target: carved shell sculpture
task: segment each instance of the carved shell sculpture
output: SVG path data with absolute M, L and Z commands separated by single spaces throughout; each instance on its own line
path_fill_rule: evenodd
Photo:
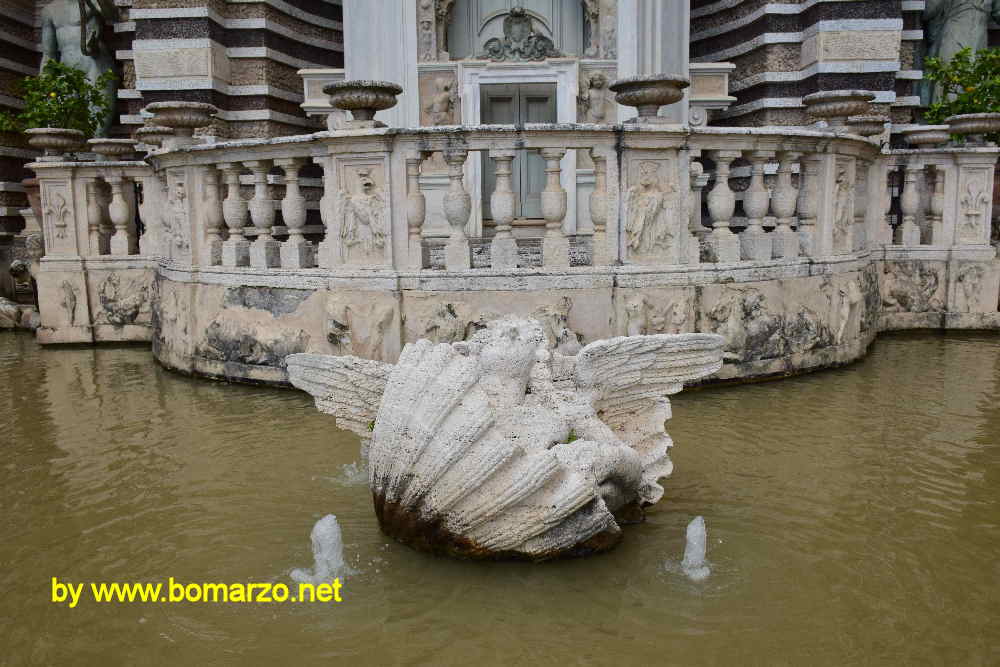
M 642 518 L 642 508 L 658 501 L 664 493 L 658 481 L 673 471 L 667 450 L 673 445 L 663 426 L 671 411 L 667 395 L 679 392 L 685 382 L 709 375 L 722 367 L 723 339 L 715 333 L 618 337 L 589 344 L 573 357 L 549 351 L 543 326 L 538 321 L 507 316 L 493 321 L 466 342 L 439 345 L 425 339 L 405 346 L 396 365 L 346 356 L 294 354 L 285 359 L 291 383 L 315 396 L 317 408 L 336 417 L 339 425 L 361 435 L 368 442 L 369 478 L 377 518 L 384 533 L 418 550 L 467 558 L 517 558 L 537 560 L 607 551 L 621 540 L 620 522 Z

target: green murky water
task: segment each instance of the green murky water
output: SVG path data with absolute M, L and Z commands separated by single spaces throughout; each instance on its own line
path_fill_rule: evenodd
M 27 334 L 0 334 L 0 507 L 4 529 L 0 552 L 0 664 L 100 665 L 349 664 L 353 665 L 858 664 L 1000 664 L 1000 345 L 997 336 L 891 336 L 878 340 L 867 359 L 851 367 L 778 382 L 686 392 L 674 400 L 675 471 L 664 499 L 613 553 L 592 559 L 535 565 L 450 562 L 419 554 L 386 540 L 377 530 L 365 484 L 350 467 L 358 458 L 357 441 L 317 413 L 304 393 L 194 381 L 160 369 L 144 348 L 41 350 Z M 71 581 L 286 582 L 291 568 L 311 565 L 309 529 L 322 514 L 335 513 L 343 527 L 348 560 L 359 573 L 346 579 L 342 604 L 99 604 L 85 596 L 74 610 L 50 601 L 52 576 Z M 687 522 L 698 513 L 707 519 L 713 575 L 697 585 L 676 572 Z

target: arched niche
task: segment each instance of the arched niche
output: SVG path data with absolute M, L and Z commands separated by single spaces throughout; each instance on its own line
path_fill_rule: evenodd
M 534 30 L 552 40 L 559 51 L 566 56 L 582 56 L 585 40 L 585 18 L 582 3 L 578 0 L 455 0 L 448 29 L 448 46 L 451 59 L 475 58 L 483 52 L 484 45 L 489 39 L 503 37 L 503 21 L 513 7 L 523 7 L 532 19 Z

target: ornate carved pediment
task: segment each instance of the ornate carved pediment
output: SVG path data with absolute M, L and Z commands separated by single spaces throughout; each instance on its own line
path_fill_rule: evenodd
M 513 7 L 503 21 L 503 37 L 490 38 L 484 45 L 484 51 L 478 58 L 496 61 L 539 61 L 551 57 L 559 57 L 563 55 L 556 49 L 552 40 L 534 30 L 532 18 L 523 7 Z

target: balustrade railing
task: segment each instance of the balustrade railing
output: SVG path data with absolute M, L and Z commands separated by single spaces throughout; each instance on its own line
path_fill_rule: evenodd
M 179 264 L 270 270 L 507 270 L 540 266 L 557 272 L 581 265 L 686 266 L 836 257 L 885 246 L 982 246 L 989 243 L 988 207 L 997 149 L 980 147 L 884 151 L 871 141 L 841 132 L 794 129 L 697 128 L 689 129 L 542 125 L 345 131 L 267 141 L 196 145 L 152 153 L 146 162 L 46 162 L 33 165 L 41 181 L 46 252 L 51 256 L 157 256 Z M 545 185 L 539 194 L 541 217 L 531 225 L 517 217 L 519 193 L 513 178 L 516 157 L 529 150 L 544 160 Z M 889 171 L 900 172 L 899 225 L 889 226 Z M 485 166 L 494 175 L 492 192 L 483 192 Z

